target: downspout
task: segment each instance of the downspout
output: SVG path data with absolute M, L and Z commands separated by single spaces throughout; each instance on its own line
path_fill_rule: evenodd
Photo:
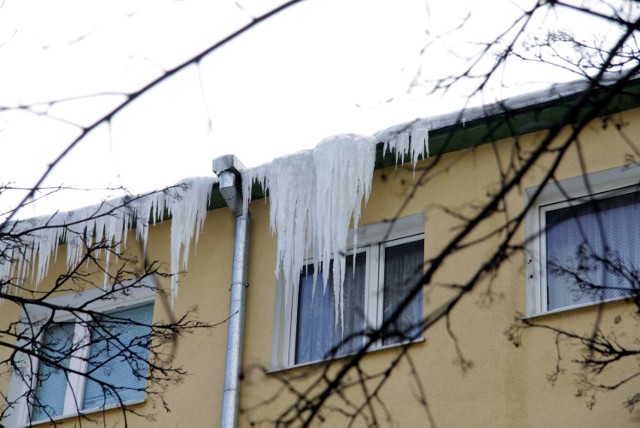
M 239 393 L 244 335 L 246 296 L 248 284 L 249 242 L 250 234 L 250 213 L 244 208 L 240 183 L 241 179 L 240 172 L 244 168 L 234 155 L 226 155 L 213 160 L 213 171 L 218 175 L 220 192 L 235 218 L 235 230 L 233 260 L 230 294 L 230 300 L 223 396 L 220 426 L 224 428 L 233 428 L 238 427 Z

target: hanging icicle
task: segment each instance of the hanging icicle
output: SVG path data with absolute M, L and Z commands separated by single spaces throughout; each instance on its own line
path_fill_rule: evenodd
M 395 152 L 396 160 L 396 165 L 404 163 L 407 155 L 409 156 L 415 172 L 415 168 L 420 156 L 425 157 L 429 157 L 428 129 L 424 127 L 412 127 L 406 130 L 392 134 L 388 140 L 384 144 L 384 152 Z
M 67 269 L 77 265 L 83 257 L 86 246 L 102 242 L 118 251 L 121 246 L 126 246 L 127 232 L 133 228 L 137 239 L 146 251 L 149 225 L 162 220 L 165 212 L 172 216 L 171 239 L 171 273 L 179 272 L 179 260 L 181 256 L 185 269 L 188 262 L 191 241 L 195 237 L 196 244 L 202 229 L 215 179 L 211 177 L 187 179 L 167 189 L 139 196 L 125 196 L 65 213 L 59 213 L 15 222 L 8 226 L 12 229 L 6 232 L 21 237 L 18 243 L 0 242 L 0 251 L 10 256 L 11 263 L 4 259 L 0 263 L 0 280 L 9 283 L 23 280 L 28 276 L 31 265 L 31 275 L 35 274 L 35 285 L 41 284 L 48 272 L 50 262 L 56 260 L 58 245 L 64 241 L 67 253 L 66 263 Z M 178 293 L 178 275 L 173 275 L 171 286 L 172 301 Z M 105 266 L 109 265 L 109 250 L 105 254 Z
M 291 302 L 290 296 L 309 254 L 313 254 L 314 272 L 329 266 L 331 260 L 337 320 L 342 320 L 342 286 L 346 271 L 345 257 L 348 243 L 347 238 L 351 221 L 357 230 L 363 202 L 367 202 L 370 193 L 378 141 L 375 137 L 344 135 L 326 138 L 314 150 L 301 152 L 277 159 L 270 163 L 243 172 L 243 191 L 245 207 L 250 201 L 251 189 L 254 183 L 259 183 L 265 192 L 269 193 L 271 231 L 277 235 L 276 278 L 283 278 L 285 285 L 286 302 Z M 414 166 L 419 157 L 428 153 L 428 132 L 424 127 L 393 135 L 385 145 L 384 150 L 395 150 L 397 160 L 404 161 L 405 156 L 409 155 Z M 357 233 L 354 233 L 353 247 L 357 247 Z
M 384 151 L 394 151 L 397 163 L 409 157 L 414 167 L 420 157 L 428 156 L 428 129 L 416 122 L 397 130 L 389 130 L 377 138 L 350 134 L 326 138 L 314 149 L 279 158 L 268 164 L 243 171 L 243 193 L 245 206 L 249 205 L 252 185 L 257 182 L 270 194 L 270 230 L 277 235 L 277 255 L 276 276 L 284 279 L 287 295 L 296 285 L 307 255 L 314 254 L 315 273 L 332 263 L 337 318 L 342 319 L 342 284 L 345 277 L 347 238 L 351 221 L 357 229 L 363 203 L 367 202 L 371 189 L 378 139 L 384 140 Z M 135 228 L 135 236 L 145 252 L 150 224 L 161 221 L 166 213 L 172 217 L 171 236 L 171 273 L 179 273 L 181 256 L 183 270 L 187 267 L 191 242 L 194 237 L 196 243 L 203 226 L 215 178 L 199 178 L 186 180 L 166 190 L 136 197 L 119 198 L 77 210 L 12 223 L 10 233 L 23 234 L 19 243 L 13 247 L 7 242 L 0 243 L 0 250 L 11 257 L 0 262 L 0 280 L 9 283 L 34 275 L 37 286 L 47 275 L 50 262 L 56 260 L 59 242 L 66 242 L 68 268 L 76 265 L 83 257 L 85 248 L 97 242 L 104 242 L 118 250 L 121 244 L 126 246 L 127 231 Z M 178 294 L 178 275 L 173 275 L 171 287 L 172 301 Z M 353 247 L 357 247 L 357 234 L 354 233 Z M 109 265 L 108 251 L 104 257 Z

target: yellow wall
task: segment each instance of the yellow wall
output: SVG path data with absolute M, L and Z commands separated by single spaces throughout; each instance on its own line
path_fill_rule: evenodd
M 637 382 L 613 392 L 598 393 L 592 411 L 587 408 L 588 397 L 576 395 L 581 370 L 571 362 L 579 348 L 560 342 L 562 374 L 553 383 L 549 379 L 557 364 L 555 336 L 544 330 L 526 330 L 517 348 L 505 336 L 518 313 L 525 313 L 525 290 L 524 255 L 518 252 L 500 268 L 495 278 L 487 278 L 455 308 L 448 322 L 458 342 L 454 341 L 442 321 L 425 333 L 425 341 L 411 345 L 408 355 L 415 369 L 403 357 L 379 394 L 388 415 L 379 403 L 373 403 L 381 426 L 429 426 L 427 413 L 416 397 L 422 387 L 432 416 L 440 427 L 497 426 L 501 427 L 632 426 L 639 414 L 629 414 L 621 403 L 637 391 Z M 364 211 L 361 224 L 371 224 L 400 215 L 425 213 L 425 258 L 432 258 L 451 239 L 462 222 L 440 208 L 445 206 L 457 214 L 470 215 L 487 197 L 487 193 L 499 189 L 497 151 L 503 163 L 515 149 L 512 138 L 472 150 L 452 153 L 420 163 L 416 177 L 427 167 L 430 179 L 420 185 L 402 213 L 397 211 L 416 183 L 411 168 L 384 169 L 375 173 L 372 195 Z M 300 390 L 328 367 L 326 363 L 269 373 L 275 301 L 275 238 L 269 232 L 268 206 L 262 200 L 251 203 L 252 225 L 240 426 L 267 425 L 297 400 L 285 384 Z M 175 361 L 190 373 L 182 384 L 170 386 L 165 396 L 172 412 L 166 413 L 158 403 L 138 405 L 136 411 L 156 414 L 156 424 L 131 416 L 130 426 L 202 427 L 219 425 L 226 338 L 226 323 L 208 332 L 198 332 L 179 341 Z M 179 314 L 197 304 L 199 320 L 212 323 L 223 322 L 228 315 L 234 223 L 226 208 L 210 212 L 198 245 L 191 253 L 188 271 L 180 278 L 180 290 L 174 309 Z M 464 281 L 479 267 L 500 237 L 492 237 L 449 258 L 424 294 L 426 316 L 451 294 L 441 285 Z M 626 164 L 634 153 L 612 125 L 604 129 L 597 120 L 581 137 L 582 153 L 590 173 Z M 597 319 L 597 306 L 543 317 L 549 324 L 588 333 Z M 152 228 L 149 243 L 149 258 L 169 262 L 169 221 Z M 369 374 L 381 372 L 402 352 L 402 347 L 370 352 L 361 366 Z M 524 185 L 509 195 L 507 213 L 514 213 L 524 206 L 524 188 L 537 185 L 545 169 L 541 168 L 526 177 Z M 577 151 L 572 149 L 558 170 L 558 179 L 581 175 Z M 606 305 L 604 325 L 612 323 L 615 316 L 622 314 L 625 321 L 635 306 L 621 302 Z M 640 109 L 624 113 L 626 135 L 640 136 Z M 320 413 L 328 426 L 344 426 L 348 422 L 340 412 L 325 409 Z M 519 143 L 523 151 L 533 147 L 544 137 L 544 132 L 521 137 Z M 484 233 L 503 224 L 505 215 L 494 216 L 479 230 Z M 0 319 L 15 319 L 17 312 L 12 305 L 2 305 Z M 344 393 L 356 402 L 363 397 L 360 388 L 352 388 Z M 155 320 L 164 316 L 161 302 L 156 300 Z M 515 242 L 522 243 L 525 228 L 521 226 Z M 112 412 L 109 427 L 123 416 Z M 335 397 L 327 401 L 329 406 L 342 403 Z M 461 364 L 456 343 L 466 361 Z M 344 359 L 334 364 L 330 370 L 337 370 Z M 168 288 L 168 281 L 161 278 L 161 285 Z

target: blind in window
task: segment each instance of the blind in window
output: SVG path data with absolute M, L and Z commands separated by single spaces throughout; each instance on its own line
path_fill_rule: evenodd
M 63 415 L 66 388 L 68 383 L 66 373 L 64 369 L 69 367 L 71 349 L 73 345 L 74 323 L 53 324 L 45 330 L 41 344 L 41 351 L 44 357 L 52 362 L 46 362 L 44 358 L 39 361 L 31 417 L 32 421 L 36 421 L 55 417 Z
M 153 303 L 111 312 L 101 319 L 99 325 L 93 328 L 91 334 L 91 345 L 87 372 L 97 380 L 87 380 L 85 387 L 82 409 L 100 408 L 127 402 L 140 400 L 144 399 L 144 391 L 146 384 L 148 351 L 148 346 L 151 331 L 149 326 L 152 322 L 153 310 Z M 134 325 L 128 320 L 139 323 L 144 325 Z

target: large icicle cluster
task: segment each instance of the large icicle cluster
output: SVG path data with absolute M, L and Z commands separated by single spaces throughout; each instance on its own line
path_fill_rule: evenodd
M 336 320 L 342 319 L 342 286 L 345 275 L 345 255 L 348 243 L 347 238 L 351 221 L 357 229 L 362 203 L 366 203 L 370 193 L 378 140 L 372 136 L 344 135 L 326 138 L 314 150 L 301 152 L 285 157 L 279 158 L 268 164 L 242 172 L 244 203 L 248 205 L 252 187 L 257 181 L 269 194 L 271 231 L 277 235 L 276 277 L 284 279 L 287 305 L 291 300 L 291 296 L 307 257 L 313 254 L 314 273 L 323 265 L 327 267 L 333 259 L 332 271 L 334 282 Z M 385 145 L 385 150 L 395 150 L 397 161 L 409 154 L 414 165 L 420 155 L 425 156 L 428 136 L 427 130 L 422 128 L 393 136 Z M 354 233 L 353 247 L 357 247 L 357 233 Z
M 301 152 L 277 159 L 271 163 L 243 172 L 243 193 L 247 204 L 253 182 L 259 182 L 265 190 L 269 190 L 270 208 L 270 223 L 272 232 L 277 234 L 277 257 L 276 276 L 284 278 L 286 294 L 290 293 L 300 274 L 306 257 L 311 251 L 314 255 L 315 273 L 321 265 L 327 266 L 335 254 L 345 254 L 348 230 L 352 218 L 357 227 L 362 199 L 367 200 L 370 192 L 377 142 L 373 137 L 347 135 L 325 139 L 312 151 Z M 341 280 L 334 281 L 335 297 L 340 296 L 341 284 L 345 274 L 344 257 L 335 257 L 333 265 L 333 277 Z M 336 311 L 340 311 L 340 299 L 336 297 Z
M 214 179 L 209 177 L 185 180 L 167 189 L 134 197 L 128 196 L 109 200 L 99 204 L 68 212 L 34 218 L 13 223 L 4 231 L 14 236 L 20 236 L 20 241 L 12 242 L 2 241 L 0 251 L 9 255 L 13 262 L 9 262 L 4 259 L 0 261 L 0 278 L 3 282 L 25 278 L 29 275 L 35 275 L 36 285 L 40 284 L 47 274 L 50 261 L 57 258 L 58 244 L 66 242 L 67 257 L 66 262 L 68 268 L 76 266 L 82 258 L 86 247 L 101 242 L 114 247 L 117 251 L 121 245 L 127 246 L 127 230 L 135 229 L 137 241 L 141 242 L 145 252 L 150 224 L 162 220 L 165 212 L 172 216 L 171 235 L 171 273 L 177 273 L 179 269 L 179 259 L 182 254 L 183 268 L 187 265 L 191 241 L 195 234 L 196 244 L 205 219 Z M 174 299 L 178 290 L 178 275 L 173 275 L 170 293 Z M 105 262 L 108 267 L 110 252 L 105 252 Z

